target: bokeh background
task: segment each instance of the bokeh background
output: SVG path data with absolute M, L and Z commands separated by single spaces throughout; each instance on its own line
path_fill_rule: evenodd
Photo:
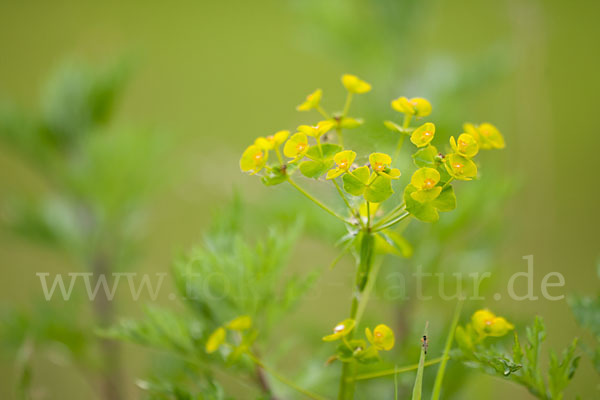
M 144 235 L 138 244 L 135 270 L 147 272 L 168 272 L 174 255 L 198 241 L 218 206 L 229 201 L 235 189 L 250 206 L 274 205 L 285 211 L 290 188 L 266 188 L 238 171 L 238 156 L 254 137 L 294 127 L 308 118 L 293 109 L 308 93 L 320 86 L 325 92 L 324 106 L 333 108 L 344 100 L 339 75 L 351 72 L 374 84 L 374 92 L 357 100 L 353 115 L 394 117 L 387 101 L 401 95 L 427 97 L 434 105 L 433 121 L 440 117 L 449 134 L 458 134 L 463 120 L 494 122 L 506 136 L 507 150 L 488 159 L 487 185 L 472 193 L 487 193 L 488 206 L 474 216 L 473 224 L 489 227 L 475 235 L 450 238 L 467 250 L 471 241 L 493 243 L 486 264 L 495 266 L 494 286 L 502 287 L 510 273 L 526 269 L 522 256 L 534 254 L 536 292 L 545 273 L 559 270 L 565 277 L 564 293 L 592 294 L 599 291 L 595 268 L 600 252 L 598 237 L 600 192 L 596 175 L 600 134 L 594 122 L 600 85 L 598 46 L 600 3 L 592 1 L 517 0 L 489 1 L 243 1 L 215 2 L 105 1 L 0 2 L 0 98 L 34 114 L 40 111 L 40 92 L 52 71 L 69 59 L 99 68 L 124 60 L 130 65 L 127 84 L 111 125 L 143 127 L 167 139 L 159 145 L 160 158 L 148 168 L 169 172 L 169 178 L 158 178 L 146 210 Z M 62 253 L 32 243 L 4 228 L 0 232 L 0 300 L 3 307 L 33 308 L 41 296 L 37 271 L 72 272 L 74 260 Z M 549 329 L 549 346 L 563 348 L 575 335 L 590 339 L 576 324 L 566 301 L 502 302 L 487 304 L 515 321 L 529 321 L 536 312 L 544 317 Z M 38 357 L 34 379 L 49 398 L 76 399 L 96 396 L 75 368 Z M 7 145 L 0 144 L 0 201 L 8 200 L 15 193 L 25 193 L 34 198 L 48 188 L 37 172 Z M 347 308 L 337 290 L 324 286 L 326 293 L 304 305 L 285 323 L 288 333 L 315 319 L 326 326 Z M 466 382 L 468 392 L 479 398 L 531 398 L 524 389 L 488 377 Z M 298 246 L 302 259 L 291 259 L 292 268 L 302 268 L 302 263 L 326 264 L 336 255 L 329 242 L 308 233 Z M 133 380 L 143 374 L 151 354 L 134 346 L 126 346 L 124 361 L 129 399 L 140 395 Z M 595 398 L 599 381 L 588 362 L 584 360 L 572 386 L 585 398 Z M 11 398 L 15 382 L 12 358 L 6 355 L 0 365 L 0 398 Z M 126 299 L 118 305 L 120 316 L 138 316 L 143 304 Z M 326 272 L 319 282 L 347 279 L 342 268 Z M 293 195 L 288 208 L 308 205 Z M 426 306 L 412 315 L 417 322 L 425 319 Z M 376 144 L 363 142 L 358 134 L 350 140 L 367 148 Z M 170 307 L 165 289 L 157 301 Z M 482 209 L 477 197 L 470 196 L 473 209 Z M 385 130 L 372 126 L 378 132 L 385 143 Z

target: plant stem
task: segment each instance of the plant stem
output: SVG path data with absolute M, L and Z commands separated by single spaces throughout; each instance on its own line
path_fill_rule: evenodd
M 342 112 L 342 118 L 344 118 L 347 114 L 349 110 L 352 100 L 353 96 L 353 94 L 352 92 L 348 92 L 345 103 L 344 108 Z
M 373 232 L 381 231 L 386 229 L 411 216 L 411 214 L 407 212 L 406 213 L 401 215 L 393 220 L 373 230 Z
M 274 370 L 268 367 L 257 357 L 249 352 L 246 353 L 253 362 L 258 366 L 278 380 L 283 383 L 302 394 L 311 399 L 316 400 L 326 400 L 326 398 L 317 394 L 311 392 L 297 385 L 289 379 L 281 375 Z
M 410 372 L 418 369 L 419 363 L 399 368 L 391 369 L 384 370 L 370 373 L 362 374 L 355 377 L 355 380 L 366 380 L 371 379 L 393 375 L 399 373 Z M 443 357 L 437 357 L 439 358 L 432 359 L 424 363 L 424 366 L 430 366 L 439 363 L 443 360 Z
M 332 118 L 331 117 L 319 104 L 316 108 L 316 109 L 324 118 L 328 120 Z
M 338 214 L 325 205 L 317 199 L 308 193 L 294 182 L 288 175 L 287 177 L 287 181 L 295 188 L 301 193 L 331 215 L 339 219 L 345 223 L 349 222 L 343 217 Z
M 375 229 L 393 219 L 397 218 L 399 216 L 396 213 L 404 210 L 406 206 L 404 202 L 401 203 L 401 204 L 397 206 L 385 216 L 380 219 L 376 224 L 374 224 L 372 228 Z
M 459 299 L 455 309 L 454 315 L 451 324 L 449 333 L 446 341 L 441 363 L 438 370 L 435 381 L 431 399 L 434 400 L 438 400 L 440 396 L 442 384 L 449 353 L 454 339 L 454 336 L 460 315 L 460 313 L 462 306 L 463 300 Z
M 364 228 L 364 225 L 359 213 L 358 216 L 356 212 L 353 208 L 344 194 L 336 179 L 332 179 L 333 182 L 340 196 L 349 210 L 352 216 L 354 217 L 356 216 L 361 226 Z
M 338 138 L 339 145 L 343 148 L 344 148 L 343 141 L 342 128 L 338 126 L 337 128 L 336 126 L 336 130 Z
M 373 262 L 374 246 L 374 236 L 369 232 L 367 227 L 362 233 L 360 255 L 359 263 L 358 263 L 355 282 L 355 291 L 352 300 L 350 312 L 350 319 L 356 320 L 359 308 L 359 303 L 369 280 Z M 352 400 L 354 396 L 356 367 L 356 361 L 343 362 L 339 388 L 338 400 Z M 348 334 L 348 340 L 351 340 L 356 328 Z

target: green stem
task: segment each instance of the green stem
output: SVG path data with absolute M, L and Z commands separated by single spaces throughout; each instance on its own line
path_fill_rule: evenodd
M 253 362 L 258 366 L 281 382 L 287 385 L 302 394 L 311 399 L 318 400 L 326 400 L 326 398 L 317 394 L 311 392 L 295 384 L 294 382 L 283 376 L 274 370 L 268 367 L 259 359 L 255 356 L 249 352 L 246 353 Z
M 360 224 L 364 229 L 364 225 L 359 213 L 358 216 L 356 212 L 353 208 L 344 194 L 336 179 L 332 179 L 333 182 L 338 192 L 338 193 L 343 200 L 350 212 L 353 217 L 357 217 Z
M 284 163 L 280 150 L 279 146 L 276 146 L 275 148 L 277 157 L 280 162 L 281 165 L 284 165 Z
M 353 96 L 353 94 L 352 92 L 348 92 L 345 103 L 344 108 L 342 112 L 342 118 L 344 118 L 347 114 L 349 110 L 352 100 Z
M 343 140 L 342 130 L 340 126 L 338 126 L 337 128 L 336 126 L 336 130 L 338 138 L 339 145 L 344 149 Z
M 440 396 L 442 384 L 449 353 L 454 339 L 454 335 L 459 319 L 463 301 L 459 299 L 455 309 L 454 315 L 451 324 L 449 333 L 446 341 L 441 363 L 438 370 L 435 381 L 432 395 L 431 400 L 438 400 Z
M 323 158 L 323 153 L 320 140 L 320 137 L 315 137 L 318 147 L 321 158 Z
M 401 204 L 397 206 L 385 216 L 380 219 L 377 223 L 372 226 L 373 229 L 377 228 L 393 219 L 398 217 L 398 215 L 396 215 L 399 211 L 403 211 L 406 205 L 403 201 Z
M 326 119 L 328 120 L 332 118 L 331 117 L 319 104 L 316 108 L 319 113 Z
M 455 179 L 454 177 L 450 177 L 450 179 L 443 185 L 442 190 L 446 188 L 446 187 L 450 185 L 451 182 Z
M 418 369 L 419 363 L 399 368 L 391 369 L 384 370 L 370 373 L 362 374 L 356 376 L 354 380 L 365 380 L 382 377 L 393 375 L 397 373 L 401 373 L 413 371 Z M 439 358 L 432 359 L 424 363 L 424 366 L 430 366 L 442 362 L 443 357 L 437 357 Z
M 376 232 L 384 230 L 394 225 L 411 216 L 411 214 L 407 212 L 406 213 L 381 226 L 380 226 L 372 231 Z
M 350 314 L 350 318 L 356 320 L 359 308 L 359 303 L 365 290 L 366 285 L 369 281 L 369 277 L 373 263 L 374 245 L 375 241 L 373 235 L 367 231 L 363 231 L 362 233 L 359 263 L 357 269 L 355 283 L 355 291 L 352 300 Z M 356 363 L 355 361 L 343 363 L 338 396 L 338 400 L 352 400 L 354 396 L 355 385 Z M 348 334 L 348 340 L 351 340 L 356 328 Z
M 338 214 L 325 205 L 317 199 L 308 193 L 294 182 L 288 175 L 287 177 L 287 181 L 295 188 L 301 193 L 312 201 L 324 210 L 333 216 L 339 219 L 345 223 L 349 222 L 343 217 Z

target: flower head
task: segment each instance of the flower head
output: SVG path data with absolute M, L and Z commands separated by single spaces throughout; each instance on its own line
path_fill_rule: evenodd
M 353 163 L 356 157 L 356 153 L 350 150 L 346 150 L 340 152 L 335 155 L 333 159 L 335 163 L 335 168 L 329 170 L 327 174 L 326 179 L 333 179 L 341 175 L 349 170 Z
M 355 319 L 346 319 L 336 325 L 333 329 L 333 333 L 322 338 L 323 341 L 334 341 L 339 339 L 347 335 L 354 329 L 355 325 Z
M 448 172 L 451 176 L 457 179 L 462 180 L 472 180 L 477 174 L 477 167 L 475 163 L 471 160 L 459 154 L 454 153 L 449 155 L 445 159 L 445 165 Z
M 462 133 L 456 141 L 453 135 L 450 139 L 451 146 L 456 153 L 460 155 L 468 158 L 472 158 L 477 154 L 479 150 L 479 146 L 475 138 L 470 134 L 466 133 Z
M 397 168 L 390 168 L 392 161 L 390 156 L 384 153 L 372 153 L 369 157 L 369 162 L 373 171 L 378 175 L 382 175 L 392 179 L 398 179 L 401 174 Z
M 318 107 L 321 99 L 322 97 L 322 91 L 321 89 L 317 89 L 312 93 L 307 96 L 305 101 L 301 104 L 295 108 L 299 111 L 308 111 L 312 109 L 314 109 Z
M 505 146 L 505 142 L 502 135 L 494 125 L 487 123 L 483 123 L 478 126 L 468 123 L 463 126 L 465 132 L 473 136 L 476 140 L 480 148 L 485 150 L 492 149 L 503 149 Z
M 251 172 L 252 176 L 257 173 L 265 166 L 268 156 L 268 150 L 258 145 L 255 144 L 251 145 L 245 150 L 240 159 L 240 167 L 243 172 Z
M 354 75 L 348 74 L 342 75 L 342 82 L 345 87 L 350 93 L 361 94 L 369 92 L 371 89 L 371 85 Z
M 419 118 L 427 116 L 431 113 L 432 109 L 431 104 L 426 99 L 420 98 L 413 98 L 409 99 L 405 97 L 400 97 L 391 102 L 392 108 L 395 110 L 408 115 L 413 115 Z
M 432 123 L 426 123 L 414 130 L 410 138 L 411 142 L 418 147 L 424 147 L 430 144 L 434 137 L 435 133 L 435 125 Z
M 411 184 L 417 189 L 410 194 L 412 198 L 422 203 L 436 199 L 440 194 L 442 190 L 442 186 L 437 186 L 440 180 L 440 174 L 436 169 L 425 167 L 417 170 L 413 175 L 411 179 Z
M 498 337 L 503 336 L 509 332 L 509 331 L 514 329 L 514 325 L 510 324 L 504 317 L 498 317 L 493 313 L 486 309 L 476 311 L 471 318 L 473 327 L 480 335 Z
M 394 347 L 395 341 L 394 333 L 386 324 L 381 324 L 376 326 L 372 333 L 369 328 L 365 328 L 365 333 L 368 340 L 377 350 L 390 350 Z
M 226 331 L 223 327 L 219 327 L 214 331 L 212 332 L 207 341 L 205 347 L 205 351 L 208 353 L 212 353 L 218 350 L 221 345 L 225 342 L 226 335 Z
M 303 157 L 306 152 L 307 152 L 309 147 L 307 137 L 305 133 L 299 132 L 291 136 L 287 141 L 284 146 L 283 152 L 286 157 L 293 158 L 292 162 L 296 161 Z
M 329 120 L 325 120 L 318 122 L 316 126 L 305 125 L 301 125 L 298 127 L 298 131 L 312 137 L 319 138 L 330 130 L 335 126 L 336 122 Z
M 225 326 L 228 329 L 237 331 L 241 331 L 249 329 L 252 325 L 252 320 L 250 316 L 244 315 L 245 316 L 240 316 L 228 322 Z
M 269 151 L 267 150 L 272 150 L 277 147 L 284 143 L 289 136 L 290 132 L 286 130 L 281 130 L 272 135 L 265 137 L 259 137 L 256 139 L 254 144 L 260 147 L 264 150 Z

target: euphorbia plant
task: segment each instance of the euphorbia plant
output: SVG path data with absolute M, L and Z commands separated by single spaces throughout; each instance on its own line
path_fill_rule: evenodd
M 432 113 L 432 107 L 427 99 L 400 97 L 391 102 L 391 107 L 402 115 L 402 122 L 386 121 L 382 122 L 398 137 L 394 157 L 380 151 L 365 155 L 344 145 L 344 131 L 362 126 L 363 120 L 349 116 L 353 96 L 370 92 L 371 85 L 353 75 L 343 75 L 342 82 L 347 91 L 347 97 L 341 112 L 329 113 L 321 106 L 322 92 L 320 88 L 309 95 L 296 109 L 304 112 L 314 110 L 324 119 L 313 125 L 300 125 L 294 134 L 285 129 L 267 137 L 259 137 L 244 152 L 240 160 L 240 170 L 260 177 L 265 186 L 288 183 L 321 208 L 342 222 L 349 233 L 342 239 L 345 251 L 355 250 L 357 257 L 354 288 L 348 317 L 335 326 L 332 333 L 322 339 L 339 343 L 331 359 L 343 363 L 339 391 L 339 399 L 353 398 L 357 365 L 376 362 L 380 359 L 379 351 L 392 349 L 394 342 L 394 335 L 391 329 L 383 324 L 365 331 L 368 342 L 357 337 L 356 333 L 378 270 L 375 257 L 386 248 L 400 248 L 401 237 L 392 230 L 399 222 L 412 218 L 425 222 L 436 222 L 439 218 L 439 212 L 449 212 L 457 206 L 453 184 L 457 181 L 468 181 L 477 178 L 478 168 L 474 159 L 480 150 L 501 149 L 505 146 L 503 137 L 493 125 L 486 123 L 479 125 L 465 124 L 457 138 L 451 137 L 445 153 L 434 146 L 436 128 L 434 123 L 422 121 Z M 305 190 L 295 180 L 298 175 L 334 186 L 346 210 L 339 211 Z M 399 195 L 394 195 L 398 190 L 396 182 L 403 172 L 396 168 L 406 136 L 416 148 L 412 157 L 416 170 L 410 172 L 410 181 Z

